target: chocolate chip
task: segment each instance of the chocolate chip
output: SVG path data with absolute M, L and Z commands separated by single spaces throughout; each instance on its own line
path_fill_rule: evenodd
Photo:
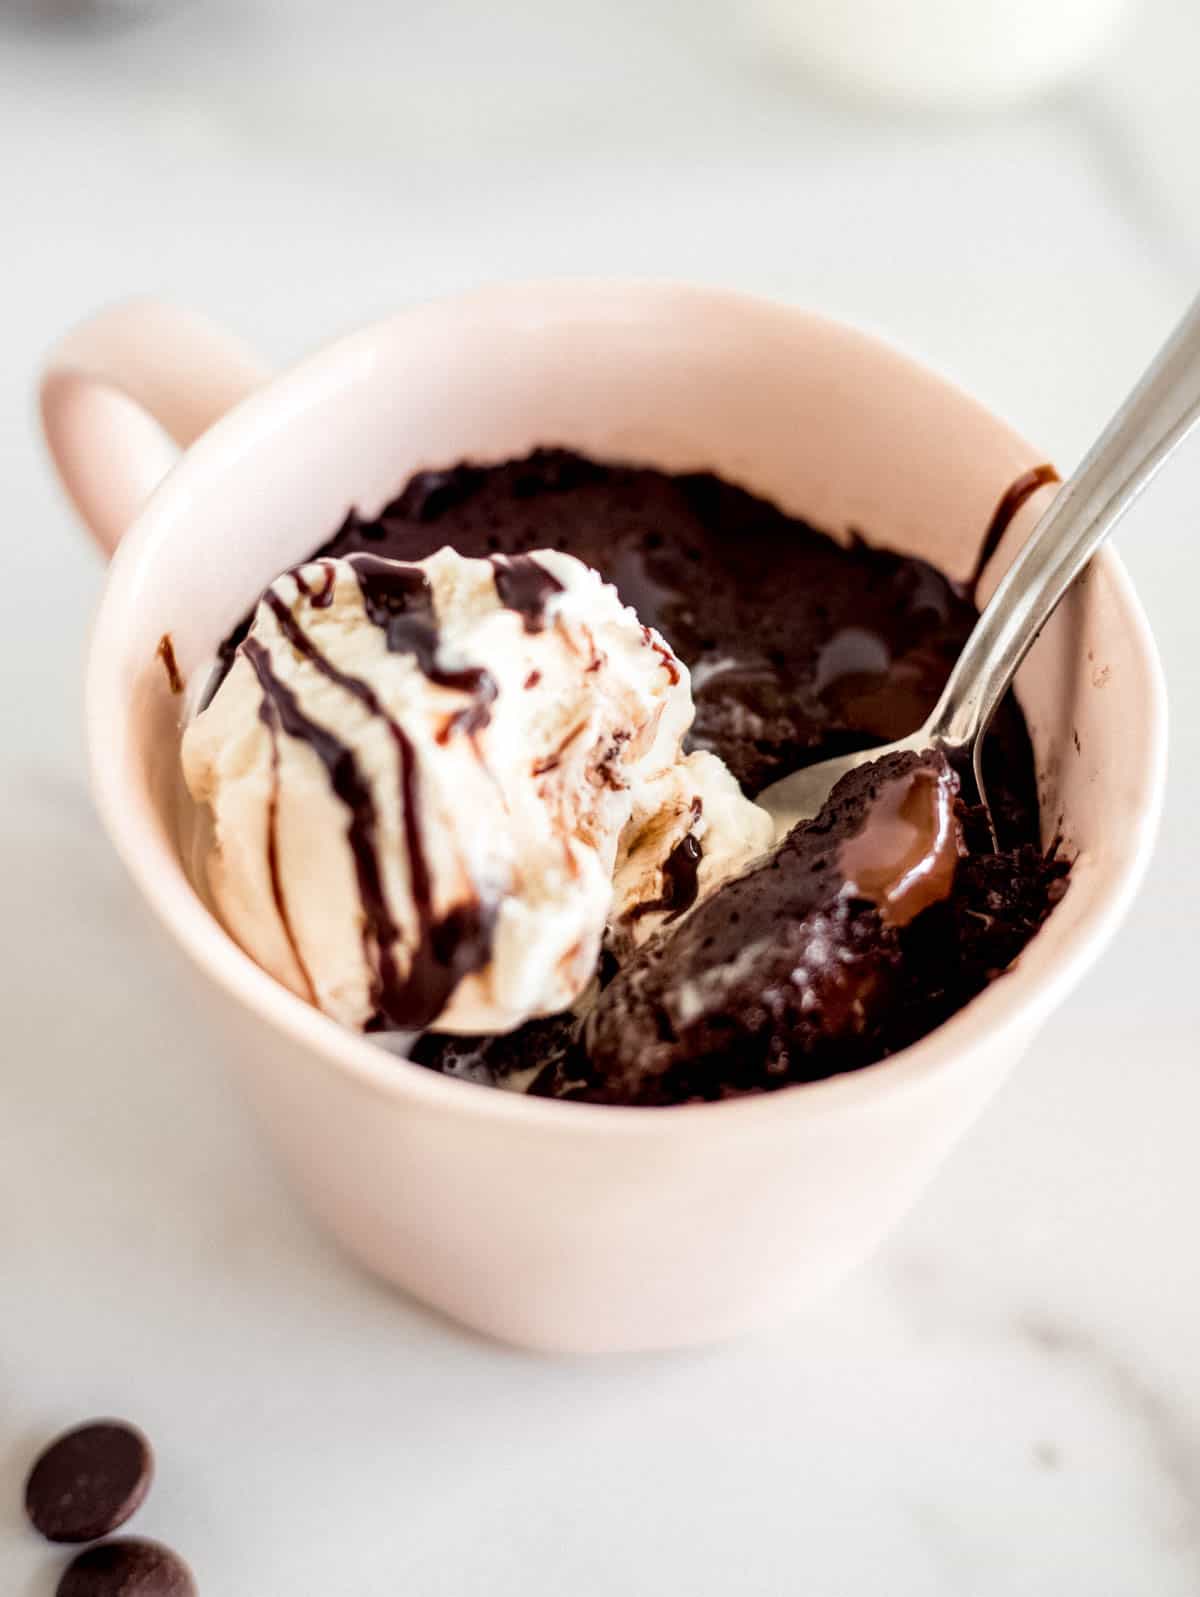
M 196 1597 L 196 1585 L 190 1570 L 172 1550 L 154 1542 L 133 1537 L 97 1544 L 78 1555 L 63 1574 L 56 1591 L 56 1597 Z
M 137 1430 L 119 1421 L 93 1422 L 61 1435 L 38 1457 L 26 1484 L 26 1511 L 35 1528 L 48 1540 L 64 1543 L 85 1542 L 107 1535 L 127 1521 L 145 1499 L 153 1473 L 153 1455 L 147 1439 Z

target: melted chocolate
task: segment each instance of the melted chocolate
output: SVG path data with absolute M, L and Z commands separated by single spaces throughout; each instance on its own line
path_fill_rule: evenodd
M 668 911 L 668 921 L 674 920 L 693 906 L 698 896 L 700 866 L 703 858 L 703 849 L 699 839 L 690 831 L 674 845 L 661 866 L 662 887 L 659 899 L 644 901 L 633 908 L 628 918 L 637 920 L 647 914 Z M 692 800 L 691 813 L 694 821 L 702 812 L 702 799 L 697 797 Z
M 539 562 L 529 555 L 493 555 L 491 559 L 497 595 L 504 606 L 521 614 L 526 632 L 536 633 L 544 630 L 546 609 L 551 598 L 563 591 L 563 584 Z
M 383 630 L 389 652 L 411 654 L 423 674 L 434 684 L 471 695 L 472 703 L 451 718 L 446 731 L 460 730 L 470 735 L 482 729 L 490 720 L 490 707 L 496 698 L 497 688 L 493 675 L 483 667 L 444 668 L 438 660 L 439 634 L 431 587 L 425 574 L 418 566 L 358 553 L 350 559 L 369 619 Z
M 660 899 L 639 904 L 633 912 L 635 919 L 645 914 L 665 910 L 670 912 L 667 919 L 674 919 L 694 904 L 698 893 L 699 868 L 703 857 L 703 851 L 699 840 L 689 833 L 674 846 L 661 867 L 663 890 Z
M 926 764 L 882 780 L 864 812 L 861 828 L 841 842 L 837 866 L 852 889 L 875 904 L 886 924 L 907 925 L 916 915 L 950 895 L 960 854 L 964 851 L 961 828 L 953 806 L 958 784 L 947 770 Z
M 430 876 L 421 832 L 416 749 L 403 729 L 387 712 L 368 682 L 340 670 L 318 649 L 279 595 L 269 588 L 263 598 L 286 640 L 301 657 L 385 724 L 396 746 L 411 896 L 417 919 L 417 935 L 405 976 L 399 976 L 394 949 L 400 933 L 388 907 L 378 852 L 378 819 L 372 792 L 350 747 L 304 713 L 293 691 L 274 674 L 267 652 L 255 637 L 247 638 L 242 646 L 258 677 L 264 695 L 284 732 L 305 742 L 325 765 L 334 791 L 350 813 L 348 833 L 364 915 L 363 940 L 368 967 L 377 972 L 372 995 L 380 1023 L 411 1030 L 429 1024 L 440 1013 L 463 976 L 484 966 L 490 956 L 493 913 L 477 903 L 456 906 L 440 919 L 434 912 Z
M 291 574 L 300 593 L 308 599 L 314 609 L 326 609 L 332 604 L 336 580 L 336 568 L 331 564 L 322 562 L 322 581 L 320 587 L 315 589 L 310 586 L 301 567 L 294 569 Z
M 170 691 L 174 696 L 183 693 L 184 684 L 175 655 L 173 641 L 169 633 L 163 633 L 156 650 L 156 655 L 162 663 L 166 674 Z
M 294 960 L 300 972 L 309 1001 L 317 1004 L 316 991 L 299 946 L 290 917 L 283 886 L 279 858 L 278 831 L 278 813 L 280 790 L 279 715 L 274 699 L 264 692 L 258 716 L 267 729 L 270 741 L 270 763 L 271 787 L 268 802 L 267 827 L 267 861 L 273 899 L 278 917 Z M 261 672 L 255 667 L 261 684 Z
M 941 754 L 894 754 L 853 771 L 837 785 L 819 816 L 796 827 L 778 848 L 698 904 L 676 928 L 659 932 L 631 955 L 599 994 L 586 1027 L 586 1046 L 553 1062 L 558 1092 L 592 1101 L 652 1105 L 716 1099 L 808 1081 L 868 1065 L 925 1034 L 999 973 L 1037 927 L 1061 891 L 1065 866 L 1032 850 L 1017 857 L 985 856 L 996 865 L 978 881 L 963 878 L 978 862 L 948 854 L 936 811 L 952 801 L 957 782 Z M 917 879 L 923 903 L 914 902 L 912 884 L 888 907 L 888 895 L 927 843 L 940 868 Z M 866 888 L 846 879 L 845 852 L 862 840 L 861 874 L 876 870 Z M 998 930 L 981 924 L 985 903 Z
M 534 762 L 531 768 L 531 775 L 540 776 L 557 769 L 565 752 L 572 742 L 586 731 L 589 724 L 586 719 L 569 729 L 555 749 L 549 754 Z
M 843 780 L 816 821 L 796 827 L 780 847 L 698 904 L 676 929 L 659 932 L 630 957 L 599 996 L 587 1026 L 588 1096 L 604 1101 L 658 1104 L 782 1084 L 865 1062 L 877 1044 L 881 1024 L 902 976 L 898 931 L 884 922 L 874 904 L 848 891 L 838 858 L 838 838 L 862 832 L 880 785 L 920 766 L 916 755 L 892 756 L 882 772 L 865 767 Z
M 1060 482 L 1061 478 L 1053 466 L 1042 464 L 1024 473 L 1011 484 L 998 503 L 982 541 L 975 565 L 964 587 L 966 594 L 974 604 L 982 577 L 1014 518 L 1029 498 L 1043 486 Z
M 642 630 L 643 640 L 660 658 L 668 673 L 670 684 L 675 685 L 680 681 L 680 675 L 677 660 L 671 651 L 660 638 L 656 637 L 649 626 L 643 626 Z M 599 662 L 589 669 L 596 669 Z
M 252 636 L 241 647 L 256 674 L 266 707 L 270 708 L 272 731 L 278 729 L 306 744 L 325 766 L 333 790 L 349 813 L 348 833 L 364 915 L 363 940 L 368 967 L 379 966 L 375 1001 L 379 1003 L 382 993 L 399 985 L 394 963 L 394 945 L 398 934 L 385 898 L 376 846 L 377 818 L 370 786 L 361 773 L 352 751 L 332 732 L 307 717 L 292 689 L 274 674 L 267 649 Z

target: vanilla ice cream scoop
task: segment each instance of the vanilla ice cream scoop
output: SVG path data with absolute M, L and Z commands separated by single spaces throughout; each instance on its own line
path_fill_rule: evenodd
M 238 942 L 271 974 L 339 1021 L 357 1028 L 503 1031 L 571 1004 L 591 979 L 613 900 L 613 877 L 620 858 L 624 899 L 644 880 L 661 897 L 662 847 L 696 831 L 706 798 L 680 749 L 693 712 L 687 672 L 658 634 L 644 626 L 589 566 L 557 551 L 481 561 L 443 550 L 416 565 L 363 555 L 309 562 L 266 590 L 224 682 L 183 735 L 183 769 L 190 793 L 211 811 L 214 837 L 205 872 L 217 908 Z M 653 825 L 665 802 L 671 824 Z
M 765 810 L 745 797 L 729 769 L 713 753 L 698 751 L 682 757 L 658 775 L 639 785 L 631 816 L 621 836 L 616 864 L 609 937 L 612 950 L 620 960 L 668 923 L 678 920 L 726 879 L 737 874 L 773 845 L 773 821 Z

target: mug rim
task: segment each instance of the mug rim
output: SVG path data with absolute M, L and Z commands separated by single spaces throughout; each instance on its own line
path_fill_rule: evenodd
M 210 468 L 254 448 L 257 432 L 325 376 L 343 365 L 369 367 L 378 343 L 415 319 L 453 315 L 577 305 L 594 320 L 609 301 L 663 313 L 681 306 L 808 325 L 861 347 L 913 380 L 940 388 L 954 409 L 973 408 L 1025 450 L 1030 447 L 1013 428 L 945 375 L 874 333 L 798 305 L 742 292 L 662 279 L 588 277 L 507 282 L 421 301 L 324 344 L 283 369 L 227 412 L 179 457 L 119 543 L 94 621 L 86 666 L 85 715 L 93 796 L 109 837 L 153 913 L 192 962 L 234 1001 L 320 1059 L 385 1097 L 419 1097 L 450 1112 L 557 1127 L 563 1115 L 576 1132 L 643 1134 L 689 1123 L 712 1129 L 709 1116 L 780 1119 L 787 1110 L 812 1115 L 859 1110 L 928 1085 L 985 1037 L 1041 1022 L 1112 937 L 1140 883 L 1152 852 L 1166 782 L 1166 692 L 1158 650 L 1132 583 L 1111 544 L 1097 555 L 1144 673 L 1141 710 L 1146 751 L 1136 803 L 1128 817 L 1130 846 L 1092 910 L 1049 957 L 1038 957 L 1039 932 L 1008 971 L 932 1031 L 896 1053 L 854 1071 L 727 1100 L 656 1107 L 579 1103 L 507 1092 L 445 1077 L 346 1029 L 290 992 L 243 951 L 196 892 L 175 849 L 155 836 L 149 795 L 124 758 L 136 712 L 120 682 L 116 644 L 122 611 L 137 602 L 141 565 L 170 535 L 175 502 L 200 490 Z

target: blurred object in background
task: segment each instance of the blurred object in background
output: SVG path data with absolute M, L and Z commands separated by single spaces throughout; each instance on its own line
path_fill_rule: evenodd
M 953 111 L 991 110 L 1027 99 L 1089 69 L 1113 42 L 1132 0 L 757 0 L 772 46 L 801 66 L 844 89 L 897 104 Z
M 0 10 L 26 23 L 60 26 L 73 25 L 85 26 L 110 23 L 119 24 L 152 18 L 175 8 L 179 0 L 0 0 Z

